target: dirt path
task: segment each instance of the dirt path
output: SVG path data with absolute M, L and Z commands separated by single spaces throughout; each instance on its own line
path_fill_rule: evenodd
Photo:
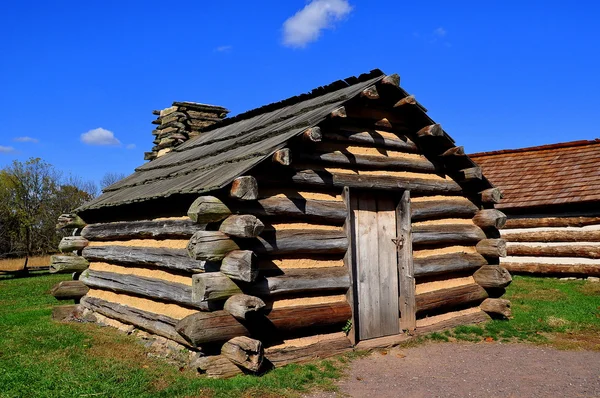
M 344 396 L 377 398 L 384 397 L 420 398 L 441 397 L 600 397 L 600 352 L 582 351 L 560 351 L 550 348 L 519 344 L 482 343 L 478 344 L 440 343 L 405 349 L 394 348 L 387 351 L 385 355 L 376 352 L 368 357 L 354 361 L 345 377 L 339 383 L 341 393 L 319 393 L 307 396 L 311 398 L 323 398 Z

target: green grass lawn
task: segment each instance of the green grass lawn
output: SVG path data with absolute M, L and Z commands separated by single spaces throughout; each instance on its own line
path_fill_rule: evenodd
M 52 306 L 61 304 L 47 293 L 55 283 L 70 277 L 58 275 L 43 275 L 20 279 L 0 276 L 0 397 L 268 397 L 295 396 L 312 388 L 333 389 L 335 380 L 341 376 L 350 356 L 304 365 L 292 365 L 273 371 L 262 377 L 242 376 L 227 380 L 214 380 L 197 377 L 192 371 L 179 369 L 163 360 L 148 357 L 144 348 L 134 337 L 125 335 L 109 327 L 102 328 L 92 324 L 64 324 L 53 322 L 50 318 Z M 506 294 L 513 304 L 514 319 L 510 321 L 493 321 L 481 326 L 460 327 L 448 332 L 432 334 L 431 340 L 467 340 L 480 341 L 485 338 L 503 341 L 528 341 L 552 344 L 565 348 L 585 348 L 600 349 L 600 284 L 576 281 L 563 282 L 552 279 L 517 277 Z

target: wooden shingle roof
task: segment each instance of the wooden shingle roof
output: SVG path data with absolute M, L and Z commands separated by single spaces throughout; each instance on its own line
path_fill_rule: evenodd
M 518 149 L 470 154 L 471 159 L 481 166 L 485 175 L 491 182 L 502 190 L 504 195 L 501 203 L 495 206 L 499 208 L 520 208 L 553 205 L 559 205 L 600 201 L 600 138 L 592 141 L 578 141 Z
M 203 193 L 222 188 L 237 177 L 243 174 L 284 146 L 288 140 L 323 121 L 335 109 L 384 77 L 384 73 L 377 69 L 369 73 L 335 82 L 327 86 L 317 88 L 308 93 L 258 108 L 224 120 L 212 126 L 197 137 L 188 141 L 162 157 L 138 167 L 133 174 L 106 188 L 103 194 L 75 210 L 77 212 L 144 201 L 177 194 Z

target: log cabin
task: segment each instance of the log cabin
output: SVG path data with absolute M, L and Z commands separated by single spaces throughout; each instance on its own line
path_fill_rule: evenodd
M 500 231 L 507 244 L 507 257 L 501 259 L 502 265 L 512 273 L 532 274 L 569 277 L 600 277 L 600 139 L 590 141 L 576 141 L 517 149 L 478 153 L 470 155 L 482 168 L 487 177 L 503 191 L 503 200 L 497 207 L 507 215 L 506 225 Z
M 399 76 L 376 71 L 338 81 L 304 94 L 224 119 L 226 108 L 182 101 L 156 113 L 155 147 L 132 175 L 106 188 L 102 195 L 61 218 L 56 228 L 74 228 L 73 236 L 60 243 L 66 255 L 55 258 L 55 272 L 73 272 L 79 283 L 80 304 L 90 311 L 176 342 L 198 352 L 197 369 L 217 378 L 245 372 L 333 355 L 355 348 L 386 346 L 419 333 L 486 320 L 491 316 L 508 316 L 509 302 L 500 298 L 512 277 L 497 261 L 505 252 L 504 242 L 496 236 L 506 217 L 494 207 L 501 195 L 451 137 L 427 115 L 425 108 L 399 86 Z

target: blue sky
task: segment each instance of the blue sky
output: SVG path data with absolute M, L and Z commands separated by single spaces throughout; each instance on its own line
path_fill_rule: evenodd
M 376 68 L 402 75 L 401 85 L 427 107 L 430 115 L 469 152 L 511 148 L 599 137 L 596 119 L 600 105 L 600 48 L 599 5 L 591 1 L 438 1 L 421 2 L 353 0 L 275 1 L 202 2 L 106 1 L 9 2 L 3 5 L 0 29 L 0 110 L 0 166 L 31 157 L 41 157 L 63 171 L 97 181 L 107 172 L 129 173 L 143 162 L 143 152 L 151 149 L 152 110 L 168 107 L 172 101 L 193 101 L 225 106 L 234 114 L 310 90 L 319 85 Z M 81 134 L 96 130 L 87 144 Z

